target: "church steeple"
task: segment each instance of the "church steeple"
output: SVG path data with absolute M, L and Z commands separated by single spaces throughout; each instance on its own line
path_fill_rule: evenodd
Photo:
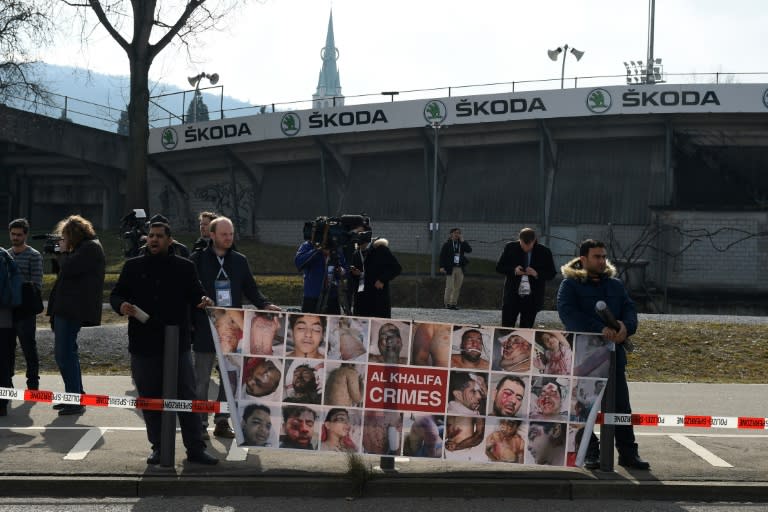
M 335 45 L 333 26 L 332 10 L 331 9 L 328 25 L 325 47 L 321 50 L 322 68 L 319 74 L 319 78 L 316 92 L 313 96 L 313 108 L 317 109 L 344 105 L 344 99 L 341 92 L 340 77 L 336 62 L 339 56 L 339 52 Z

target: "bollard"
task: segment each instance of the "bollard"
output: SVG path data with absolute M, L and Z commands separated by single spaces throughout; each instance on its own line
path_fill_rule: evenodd
M 611 472 L 614 470 L 614 447 L 615 425 L 606 425 L 604 422 L 600 427 L 600 471 Z M 601 407 L 604 414 L 615 412 L 616 361 L 616 353 L 617 348 L 610 352 L 610 363 L 608 380 L 602 402 Z
M 178 393 L 179 329 L 177 325 L 167 325 L 165 329 L 165 334 L 163 368 L 163 391 L 162 395 L 164 400 L 177 399 Z M 160 465 L 166 467 L 174 467 L 175 461 L 176 411 L 163 411 L 161 420 Z

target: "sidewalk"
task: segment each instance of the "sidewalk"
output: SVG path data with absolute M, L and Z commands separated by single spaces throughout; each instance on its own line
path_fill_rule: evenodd
M 224 495 L 345 497 L 349 496 L 448 497 L 584 498 L 625 499 L 768 501 L 768 436 L 762 431 L 748 433 L 690 429 L 637 429 L 642 455 L 652 463 L 652 471 L 627 471 L 617 465 L 615 474 L 582 470 L 418 459 L 397 459 L 394 473 L 378 470 L 379 457 L 365 456 L 363 460 L 371 472 L 359 471 L 347 477 L 347 460 L 344 455 L 261 449 L 244 450 L 213 437 L 209 449 L 222 460 L 215 468 L 185 463 L 181 437 L 177 436 L 175 468 L 148 467 L 144 461 L 150 450 L 139 411 L 90 407 L 81 417 L 59 417 L 49 404 L 13 401 L 8 417 L 0 418 L 0 447 L 3 484 L 0 494 L 11 496 L 89 496 Z M 735 414 L 757 403 L 759 408 L 745 413 L 767 416 L 764 398 L 768 385 L 692 385 L 686 394 L 679 394 L 679 383 L 671 385 L 632 383 L 636 412 Z M 84 377 L 86 392 L 116 396 L 136 396 L 129 376 Z M 733 467 L 714 467 L 679 443 L 674 437 L 686 437 L 729 462 Z M 62 386 L 59 376 L 45 375 L 40 388 L 59 392 Z M 665 395 L 675 394 L 679 401 L 669 404 Z M 713 396 L 727 398 L 727 402 L 711 400 Z

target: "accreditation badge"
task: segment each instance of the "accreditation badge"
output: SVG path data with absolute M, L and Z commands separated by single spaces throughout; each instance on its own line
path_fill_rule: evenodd
M 455 253 L 453 259 L 453 264 L 455 265 L 459 265 L 460 263 L 460 255 L 459 253 Z
M 232 298 L 230 282 L 229 280 L 216 280 L 214 284 L 215 284 L 215 301 L 217 306 L 226 307 L 232 307 Z

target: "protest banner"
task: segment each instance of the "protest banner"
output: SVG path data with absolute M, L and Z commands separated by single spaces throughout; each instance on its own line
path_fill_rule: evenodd
M 577 465 L 579 448 L 593 428 L 607 379 L 612 344 L 598 335 L 554 331 L 312 314 L 258 311 L 250 309 L 212 308 L 208 311 L 238 446 L 435 458 L 464 461 L 565 466 Z

